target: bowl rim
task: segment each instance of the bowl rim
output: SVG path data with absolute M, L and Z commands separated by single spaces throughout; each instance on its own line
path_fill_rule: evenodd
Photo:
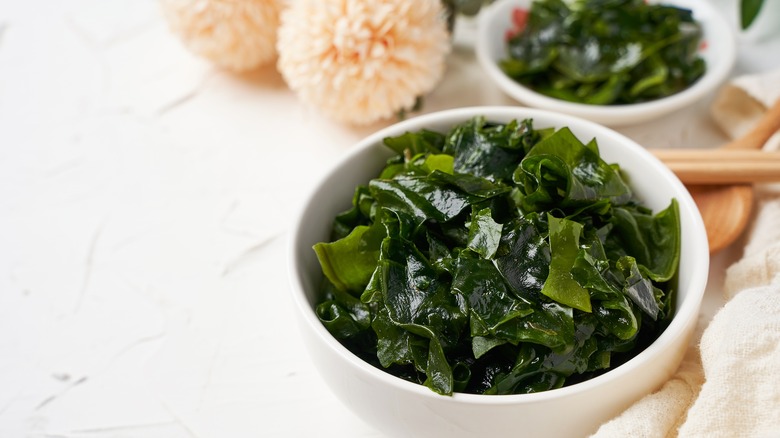
M 475 106 L 439 111 L 411 118 L 384 128 L 360 140 L 316 180 L 296 213 L 287 248 L 288 275 L 292 291 L 294 304 L 305 325 L 329 349 L 349 362 L 360 372 L 404 392 L 441 402 L 461 403 L 487 405 L 528 404 L 554 400 L 589 391 L 620 378 L 645 362 L 652 360 L 671 344 L 685 334 L 686 324 L 697 319 L 706 287 L 709 271 L 709 254 L 707 238 L 702 219 L 690 194 L 680 180 L 659 160 L 647 150 L 629 138 L 607 127 L 575 116 L 539 109 L 510 106 Z M 301 277 L 305 274 L 297 260 L 297 249 L 302 247 L 301 236 L 305 227 L 306 212 L 315 200 L 324 183 L 336 175 L 345 164 L 374 148 L 380 148 L 383 138 L 435 124 L 454 124 L 478 115 L 503 120 L 526 118 L 550 118 L 559 120 L 557 127 L 573 126 L 586 131 L 598 140 L 606 136 L 630 148 L 676 189 L 681 216 L 685 214 L 692 223 L 691 245 L 702 250 L 701 256 L 691 260 L 689 269 L 693 272 L 685 301 L 676 308 L 674 317 L 663 333 L 644 350 L 618 367 L 593 378 L 569 386 L 531 394 L 491 395 L 462 393 L 454 393 L 450 396 L 443 396 L 422 385 L 405 380 L 373 366 L 359 358 L 332 336 L 318 319 L 312 305 L 308 302 Z
M 496 26 L 499 19 L 513 7 L 530 5 L 534 0 L 498 0 L 486 8 L 477 19 L 477 32 L 475 50 L 478 61 L 482 68 L 502 91 L 521 103 L 542 109 L 557 111 L 585 118 L 612 126 L 621 126 L 655 118 L 682 108 L 700 99 L 723 83 L 731 72 L 736 61 L 736 36 L 728 22 L 714 6 L 705 1 L 685 0 L 654 0 L 655 3 L 666 3 L 691 9 L 696 20 L 702 23 L 707 44 L 707 50 L 716 52 L 715 57 L 718 61 L 713 65 L 708 64 L 704 74 L 699 80 L 682 91 L 659 99 L 635 104 L 606 105 L 595 105 L 566 101 L 547 96 L 517 82 L 504 73 L 490 54 L 494 42 L 490 37 L 492 28 Z M 716 46 L 711 43 L 717 41 Z

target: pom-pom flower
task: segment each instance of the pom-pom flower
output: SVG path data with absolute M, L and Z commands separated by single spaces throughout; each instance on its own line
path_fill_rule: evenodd
M 283 5 L 281 0 L 161 0 L 163 12 L 173 32 L 179 36 L 186 47 L 193 52 L 208 59 L 219 66 L 236 71 L 245 71 L 273 61 L 276 56 L 275 46 L 280 14 Z
M 440 0 L 298 0 L 282 13 L 277 46 L 279 54 L 278 67 L 290 88 L 296 92 L 303 101 L 317 107 L 332 118 L 356 124 L 368 124 L 413 107 L 417 98 L 432 90 L 443 75 L 446 57 L 450 49 L 450 40 L 446 25 L 446 16 Z

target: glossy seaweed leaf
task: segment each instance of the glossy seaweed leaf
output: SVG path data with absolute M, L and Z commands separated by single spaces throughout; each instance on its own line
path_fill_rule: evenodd
M 467 321 L 463 301 L 456 296 L 450 293 L 449 285 L 440 279 L 437 271 L 410 242 L 388 236 L 382 244 L 382 254 L 379 265 L 382 272 L 382 288 L 384 303 L 393 322 L 410 331 L 426 338 L 437 338 L 446 346 L 454 345 Z
M 417 228 L 429 219 L 441 223 L 449 221 L 457 216 L 473 203 L 507 192 L 508 188 L 498 186 L 485 179 L 469 175 L 452 175 L 435 169 L 431 174 L 424 176 L 410 176 L 402 175 L 390 180 L 380 179 L 372 180 L 369 184 L 369 191 L 380 207 L 403 211 L 416 219 Z
M 469 228 L 469 241 L 466 247 L 479 254 L 483 258 L 488 259 L 492 259 L 498 248 L 501 239 L 503 226 L 493 220 L 491 211 L 488 207 L 472 213 L 471 222 Z
M 385 236 L 383 231 L 379 225 L 359 225 L 354 228 L 350 234 L 343 238 L 331 243 L 317 243 L 314 248 L 325 275 L 337 289 L 359 295 L 364 289 L 376 267 L 381 240 Z
M 580 238 L 583 228 L 581 224 L 565 219 L 560 219 L 548 214 L 549 236 L 551 259 L 548 276 L 540 293 L 561 304 L 586 312 L 591 312 L 590 294 L 587 289 L 578 283 L 572 274 L 572 269 L 579 254 Z
M 460 252 L 457 262 L 455 274 L 452 283 L 452 291 L 464 298 L 470 312 L 470 332 L 472 336 L 484 336 L 495 335 L 500 326 L 515 318 L 526 316 L 533 312 L 530 302 L 514 295 L 491 261 L 482 258 L 471 251 L 466 250 Z
M 400 136 L 385 138 L 383 143 L 398 154 L 403 156 L 404 154 L 415 155 L 427 153 L 440 153 L 444 145 L 445 139 L 443 135 L 437 132 L 428 130 L 421 130 L 418 132 L 408 132 Z
M 437 272 L 417 249 L 407 241 L 389 236 L 383 243 L 379 267 L 382 273 L 382 291 L 384 304 L 389 320 L 396 326 L 413 334 L 430 340 L 425 372 L 428 377 L 425 384 L 435 391 L 444 394 L 451 393 L 453 385 L 452 369 L 444 356 L 443 347 L 452 347 L 456 344 L 467 321 L 466 309 L 462 299 L 450 293 L 448 285 L 440 280 Z
M 520 122 L 514 121 L 504 125 L 489 124 L 484 118 L 478 117 L 455 128 L 447 137 L 444 151 L 454 157 L 454 168 L 457 173 L 477 176 L 490 179 L 494 181 L 505 181 L 510 180 L 517 164 L 528 149 L 538 140 L 538 136 L 527 121 Z
M 695 21 L 690 10 L 659 4 L 650 4 L 642 0 L 537 0 L 531 4 L 527 24 L 507 41 L 507 58 L 499 63 L 506 74 L 523 84 L 549 96 L 569 101 L 597 105 L 627 104 L 657 99 L 682 91 L 698 80 L 707 68 L 698 51 L 702 35 L 701 24 Z
M 515 294 L 530 301 L 538 301 L 541 290 L 545 281 L 549 274 L 549 267 L 551 258 L 548 240 L 546 234 L 546 224 L 541 223 L 538 215 L 530 214 L 514 220 L 504 225 L 502 237 L 495 259 L 495 263 L 499 271 Z
M 377 357 L 381 365 L 386 368 L 395 365 L 412 365 L 418 371 L 424 373 L 427 367 L 429 340 L 422 336 L 417 335 L 400 327 L 391 320 L 387 308 L 380 308 L 372 324 L 373 329 L 377 337 Z
M 665 209 L 654 215 L 645 209 L 630 206 L 618 207 L 614 209 L 612 221 L 613 225 L 612 232 L 609 236 L 610 247 L 616 254 L 633 256 L 636 260 L 644 274 L 656 282 L 665 282 L 670 280 L 676 272 L 679 263 L 680 245 L 679 207 L 676 200 L 672 200 L 671 204 Z
M 371 220 L 371 212 L 374 202 L 366 186 L 358 186 L 354 193 L 352 201 L 352 208 L 337 215 L 334 221 L 334 225 L 331 237 L 333 241 L 346 237 L 356 226 L 369 224 Z
M 548 71 L 558 56 L 559 46 L 566 38 L 565 28 L 560 18 L 570 12 L 563 0 L 552 0 L 550 1 L 532 3 L 531 11 L 527 19 L 526 26 L 508 42 L 507 49 L 508 58 L 501 61 L 499 66 L 511 77 L 516 78 L 536 74 L 541 74 Z M 533 38 L 520 38 L 521 34 L 535 35 Z
M 640 320 L 630 304 L 624 296 L 620 296 L 610 300 L 604 300 L 596 303 L 593 312 L 601 324 L 607 334 L 612 335 L 621 340 L 629 340 L 634 339 L 638 332 Z
M 553 302 L 539 301 L 533 305 L 533 312 L 522 318 L 515 318 L 496 328 L 496 337 L 506 340 L 514 344 L 525 343 L 531 343 L 544 346 L 554 351 L 562 352 L 570 350 L 574 345 L 574 314 L 572 308 Z
M 336 301 L 332 300 L 321 303 L 317 306 L 316 311 L 318 317 L 329 331 L 340 339 L 348 339 L 361 334 L 364 329 L 356 321 L 354 315 L 349 314 L 349 311 Z
M 629 187 L 615 169 L 600 158 L 598 151 L 584 144 L 567 128 L 562 128 L 538 143 L 524 158 L 514 174 L 514 181 L 525 190 L 521 205 L 525 211 L 540 211 L 555 208 L 562 208 L 590 206 L 604 200 L 617 204 L 623 204 L 630 200 L 632 193 Z
M 673 281 L 679 260 L 680 233 L 677 203 L 656 214 L 638 205 L 616 167 L 601 160 L 595 139 L 584 144 L 567 129 L 533 129 L 531 120 L 498 124 L 477 117 L 442 134 L 424 131 L 385 140 L 397 153 L 374 180 L 354 191 L 352 207 L 335 218 L 333 240 L 313 246 L 324 272 L 322 299 L 315 310 L 326 328 L 359 357 L 395 375 L 447 395 L 455 391 L 492 394 L 536 392 L 578 382 L 624 362 L 658 336 L 674 313 Z

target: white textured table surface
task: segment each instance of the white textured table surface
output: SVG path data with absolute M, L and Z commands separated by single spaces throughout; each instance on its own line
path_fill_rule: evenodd
M 344 408 L 322 383 L 305 353 L 294 325 L 285 262 L 292 215 L 312 183 L 356 141 L 385 124 L 361 128 L 340 125 L 301 105 L 272 66 L 244 76 L 220 71 L 185 51 L 167 29 L 153 0 L 49 0 L 23 1 L 0 0 L 0 437 L 229 437 L 326 436 L 377 437 L 381 435 Z M 485 81 L 471 50 L 469 22 L 460 27 L 444 81 L 426 100 L 425 112 L 461 106 L 515 104 Z M 724 140 L 707 116 L 707 101 L 654 123 L 620 130 L 647 146 L 714 146 Z M 780 37 L 742 39 L 736 74 L 780 67 Z M 739 244 L 715 258 L 703 318 L 708 318 L 719 304 L 723 269 L 739 254 Z M 733 16 L 734 0 L 718 0 L 717 5 Z

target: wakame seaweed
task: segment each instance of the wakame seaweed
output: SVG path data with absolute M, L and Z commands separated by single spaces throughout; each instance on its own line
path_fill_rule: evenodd
M 510 32 L 507 44 L 507 57 L 500 62 L 500 66 L 507 75 L 526 86 L 548 96 L 569 101 L 596 105 L 629 104 L 654 100 L 680 92 L 696 82 L 705 72 L 706 64 L 698 53 L 702 40 L 702 28 L 688 9 L 638 0 L 535 0 L 529 10 L 518 10 L 515 14 L 515 28 Z
M 332 241 L 313 246 L 324 272 L 322 298 L 315 311 L 329 331 L 360 358 L 399 377 L 425 385 L 441 394 L 461 393 L 512 394 L 542 391 L 581 381 L 615 367 L 643 349 L 663 331 L 674 313 L 674 280 L 679 262 L 680 229 L 677 201 L 655 214 L 636 201 L 618 166 L 601 160 L 595 139 L 584 145 L 568 128 L 534 130 L 531 120 L 498 124 L 476 117 L 443 134 L 425 130 L 385 139 L 385 144 L 397 153 L 375 179 L 355 190 L 351 209 L 335 217 Z

